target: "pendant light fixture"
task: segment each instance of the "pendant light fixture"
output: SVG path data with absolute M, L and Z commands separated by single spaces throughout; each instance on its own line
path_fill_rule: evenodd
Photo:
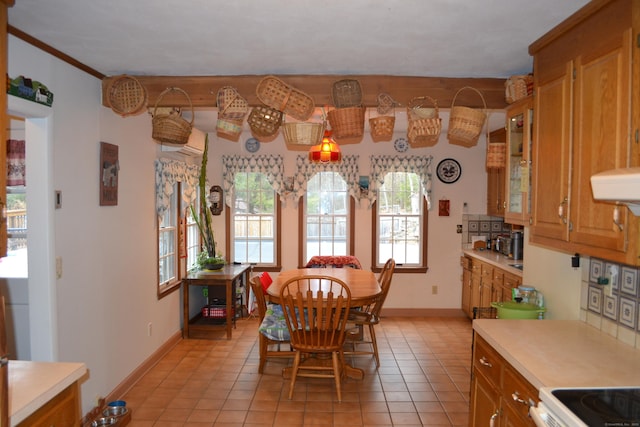
M 313 162 L 320 162 L 324 163 L 331 162 L 341 162 L 341 153 L 339 145 L 331 138 L 331 131 L 326 129 L 321 143 L 317 145 L 313 145 L 310 149 L 309 154 L 309 160 Z

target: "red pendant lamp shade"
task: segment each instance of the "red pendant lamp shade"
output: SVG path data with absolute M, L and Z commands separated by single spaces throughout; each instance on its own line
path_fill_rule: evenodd
M 341 153 L 339 145 L 331 139 L 331 131 L 326 129 L 321 144 L 312 146 L 309 152 L 309 160 L 315 162 L 337 162 L 341 161 Z

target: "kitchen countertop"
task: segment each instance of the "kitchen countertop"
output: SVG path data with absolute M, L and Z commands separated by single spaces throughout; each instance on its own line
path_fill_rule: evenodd
M 70 385 L 77 381 L 88 372 L 84 363 L 63 363 L 19 361 L 9 361 L 9 403 L 10 425 L 15 426 L 25 419 Z
M 519 277 L 522 277 L 523 273 L 520 269 L 510 266 L 510 264 L 522 264 L 523 260 L 514 260 L 500 253 L 488 250 L 481 250 L 469 248 L 463 248 L 463 254 L 476 258 L 500 268 Z
M 475 319 L 472 328 L 481 336 L 508 362 L 517 370 L 536 388 L 547 387 L 597 387 L 638 386 L 640 382 L 640 350 L 622 342 L 580 320 L 515 320 Z

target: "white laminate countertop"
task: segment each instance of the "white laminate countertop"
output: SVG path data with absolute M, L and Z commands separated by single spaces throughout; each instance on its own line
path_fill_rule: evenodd
M 470 248 L 463 249 L 463 254 L 473 257 L 493 265 L 520 277 L 524 276 L 522 270 L 512 267 L 511 264 L 522 264 L 523 260 L 514 260 L 500 253 L 488 250 L 478 250 Z
M 10 426 L 15 426 L 25 419 L 70 385 L 84 376 L 87 371 L 85 363 L 34 362 L 26 361 L 9 361 L 9 404 Z
M 473 329 L 497 350 L 499 354 L 517 370 L 536 388 L 547 387 L 595 387 L 640 386 L 640 350 L 622 342 L 580 320 L 519 320 L 497 319 L 475 319 L 473 323 Z

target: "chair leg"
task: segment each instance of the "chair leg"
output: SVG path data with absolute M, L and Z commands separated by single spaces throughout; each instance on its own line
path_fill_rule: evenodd
M 372 347 L 374 355 L 376 361 L 376 365 L 379 369 L 380 365 L 377 343 L 374 326 L 375 325 L 371 324 L 370 323 L 369 328 L 371 339 Z
M 335 382 L 338 400 L 341 403 L 341 375 L 342 371 L 341 367 L 341 363 L 344 363 L 343 358 L 338 356 L 338 352 L 333 352 L 332 355 L 333 373 L 334 371 Z
M 266 361 L 268 348 L 268 341 L 266 337 L 264 335 L 260 334 L 259 339 L 259 350 L 260 356 L 259 367 L 258 371 L 261 375 L 263 372 Z
M 293 395 L 293 392 L 300 364 L 301 354 L 298 350 L 295 353 L 294 359 L 291 376 L 289 395 L 288 397 L 290 401 L 291 400 Z

